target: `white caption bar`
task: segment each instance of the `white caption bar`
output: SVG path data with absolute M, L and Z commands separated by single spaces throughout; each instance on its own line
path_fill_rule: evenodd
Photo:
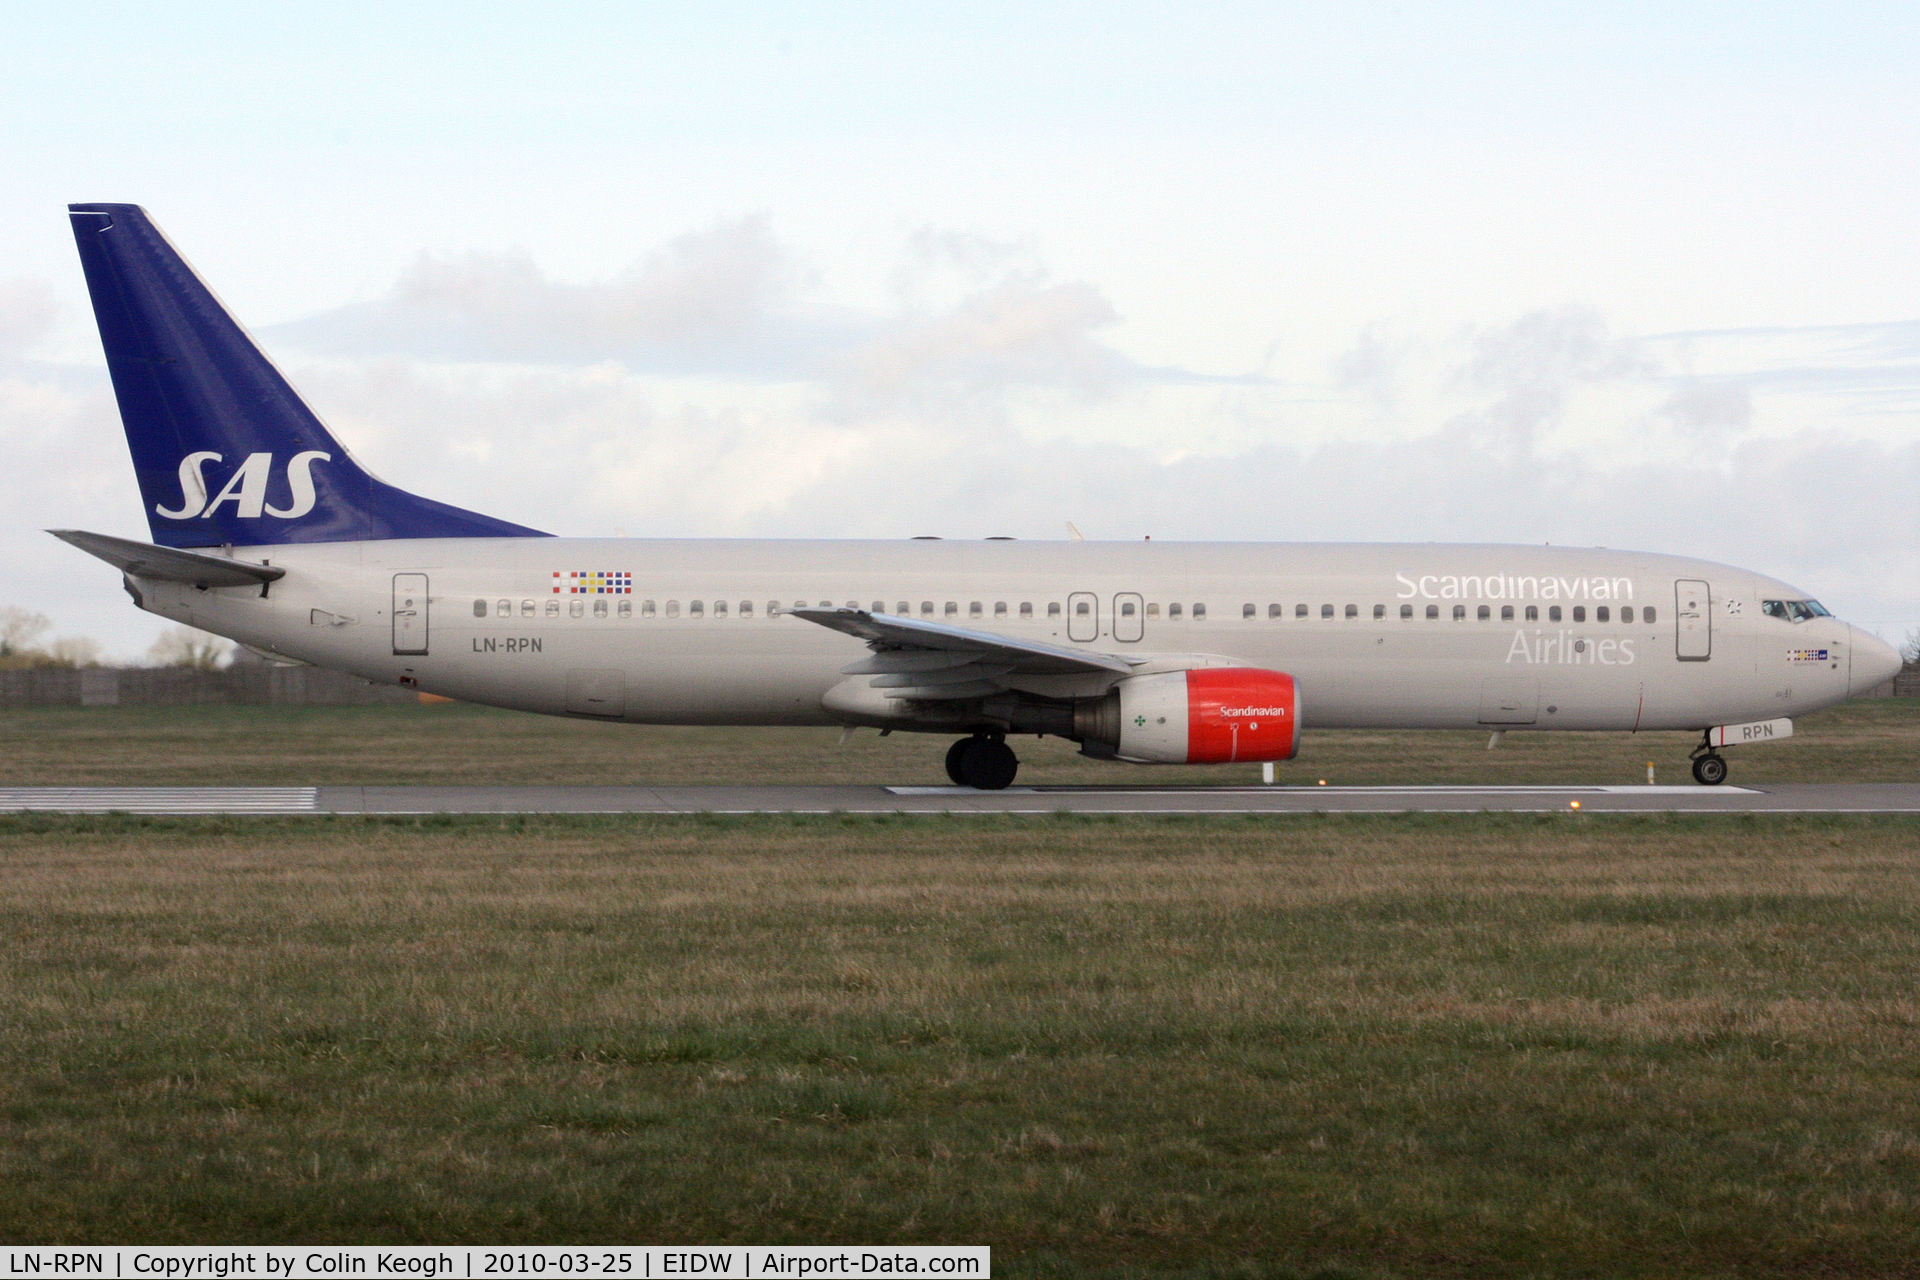
M 656 1280 L 660 1277 L 695 1277 L 699 1280 L 812 1280 L 819 1277 L 988 1277 L 992 1272 L 989 1246 L 755 1246 L 691 1247 L 639 1246 L 394 1246 L 315 1246 L 0 1248 L 0 1277 L 11 1278 L 210 1280 L 255 1277 L 265 1280 L 339 1280 L 343 1277 L 473 1278 L 477 1280 L 523 1280 L 527 1278 L 612 1277 L 616 1280 Z

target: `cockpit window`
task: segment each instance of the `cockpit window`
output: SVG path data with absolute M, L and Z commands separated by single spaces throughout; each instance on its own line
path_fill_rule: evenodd
M 1767 616 L 1796 623 L 1805 621 L 1811 618 L 1832 616 L 1817 600 L 1788 600 L 1770 599 L 1762 601 L 1762 612 Z

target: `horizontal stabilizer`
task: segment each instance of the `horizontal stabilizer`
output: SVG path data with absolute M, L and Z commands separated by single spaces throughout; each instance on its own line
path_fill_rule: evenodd
M 74 530 L 48 530 L 52 535 L 138 578 L 180 582 L 207 588 L 266 584 L 285 576 L 283 567 L 239 561 L 216 555 L 171 548 L 89 532 Z

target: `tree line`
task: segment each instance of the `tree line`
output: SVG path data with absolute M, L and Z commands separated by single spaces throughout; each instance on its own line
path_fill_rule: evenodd
M 53 622 L 45 615 L 15 606 L 0 607 L 0 669 L 85 668 L 102 666 L 103 645 L 84 636 L 63 636 L 46 639 Z M 191 627 L 176 625 L 163 632 L 146 653 L 147 665 L 202 670 L 219 670 L 231 662 L 235 648 L 229 641 Z

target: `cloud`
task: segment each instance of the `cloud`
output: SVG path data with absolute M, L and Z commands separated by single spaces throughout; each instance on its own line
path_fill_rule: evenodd
M 0 279 L 0 362 L 24 355 L 52 335 L 58 316 L 58 309 L 51 286 L 42 280 L 31 278 Z
M 899 319 L 873 340 L 843 353 L 833 364 L 833 381 L 842 413 L 978 404 L 979 399 L 1037 387 L 1058 389 L 1077 396 L 1097 399 L 1110 393 L 1118 383 L 1138 373 L 1137 367 L 1093 336 L 1120 318 L 1099 290 L 1082 282 L 1056 283 L 1021 275 L 970 295 L 935 315 Z
M 1706 379 L 1690 378 L 1681 381 L 1656 411 L 1657 415 L 1684 435 L 1707 444 L 1716 444 L 1729 436 L 1743 433 L 1752 423 L 1754 411 L 1752 391 L 1744 381 L 1733 379 Z
M 262 331 L 267 342 L 339 359 L 407 358 L 425 361 L 580 366 L 611 362 L 640 375 L 821 383 L 847 415 L 967 401 L 971 413 L 1004 391 L 1044 386 L 1078 398 L 1098 398 L 1125 384 L 1255 380 L 1139 365 L 1099 336 L 1120 318 L 1100 288 L 1088 282 L 1055 280 L 1020 247 L 961 233 L 921 229 L 908 236 L 892 278 L 889 308 L 860 307 L 824 301 L 815 274 L 775 236 L 765 217 L 725 219 L 675 238 L 614 279 L 584 285 L 555 281 L 523 252 L 471 253 L 455 258 L 420 257 L 382 297 Z
M 1471 335 L 1469 356 L 1456 372 L 1453 381 L 1488 397 L 1453 420 L 1465 446 L 1476 452 L 1493 451 L 1513 463 L 1533 458 L 1543 434 L 1562 424 L 1572 396 L 1583 387 L 1647 377 L 1655 369 L 1633 342 L 1610 337 L 1605 319 L 1588 306 L 1533 311 L 1503 326 L 1479 329 Z
M 796 376 L 849 339 L 846 318 L 828 309 L 799 305 L 807 273 L 776 240 L 764 216 L 725 219 L 677 237 L 610 281 L 578 285 L 550 279 L 525 252 L 470 253 L 453 259 L 422 255 L 382 298 L 274 328 L 267 333 L 318 354 L 551 364 L 589 364 L 611 360 L 653 372 L 767 378 Z

